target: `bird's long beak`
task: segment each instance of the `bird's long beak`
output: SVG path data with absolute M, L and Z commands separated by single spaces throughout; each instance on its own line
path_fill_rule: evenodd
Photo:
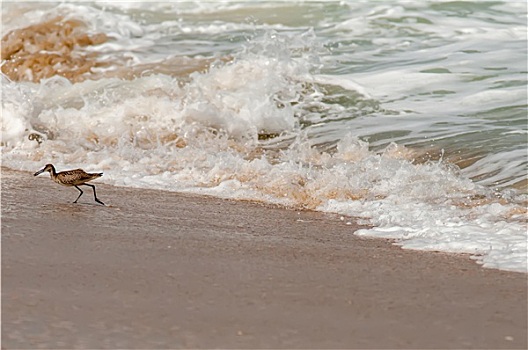
M 40 170 L 35 173 L 34 172 L 34 176 L 36 176 L 44 172 L 44 169 L 42 169 Z

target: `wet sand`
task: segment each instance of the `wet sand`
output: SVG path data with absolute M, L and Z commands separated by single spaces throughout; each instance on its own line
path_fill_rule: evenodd
M 107 203 L 106 207 L 95 204 L 89 187 L 77 205 L 71 203 L 79 193 L 75 189 L 57 186 L 46 176 L 35 178 L 29 173 L 15 172 L 2 168 L 2 348 L 98 348 L 482 348 L 527 348 L 527 275 L 481 268 L 466 256 L 402 250 L 387 241 L 353 236 L 356 225 L 348 225 L 333 215 L 158 191 L 121 188 L 97 184 L 98 198 Z

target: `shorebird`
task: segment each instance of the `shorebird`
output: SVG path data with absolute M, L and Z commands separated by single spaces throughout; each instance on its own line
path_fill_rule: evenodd
M 73 186 L 78 189 L 80 193 L 76 200 L 72 203 L 76 203 L 78 199 L 82 196 L 83 192 L 78 186 L 83 185 L 87 186 L 92 187 L 95 201 L 103 205 L 106 205 L 96 197 L 96 193 L 95 186 L 87 183 L 87 182 L 95 179 L 101 177 L 104 173 L 87 173 L 83 170 L 79 169 L 64 171 L 57 173 L 54 166 L 51 164 L 47 164 L 44 168 L 36 172 L 33 176 L 36 176 L 46 171 L 48 171 L 52 180 L 61 185 L 68 186 Z

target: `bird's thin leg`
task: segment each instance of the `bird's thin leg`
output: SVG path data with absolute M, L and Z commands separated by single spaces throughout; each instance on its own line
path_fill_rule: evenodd
M 77 198 L 73 203 L 76 203 L 78 199 L 82 196 L 83 192 L 79 187 L 75 185 L 74 187 L 78 189 L 80 192 L 79 196 Z
M 95 186 L 90 184 L 85 183 L 84 185 L 92 187 L 94 193 L 94 197 L 95 201 L 103 205 L 106 205 L 96 197 L 96 193 Z

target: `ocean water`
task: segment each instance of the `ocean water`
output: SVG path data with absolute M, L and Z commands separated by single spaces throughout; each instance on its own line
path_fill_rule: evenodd
M 2 3 L 2 166 L 33 172 L 52 162 L 59 170 L 81 167 L 88 171 L 104 171 L 104 177 L 97 181 L 115 185 L 158 189 L 280 204 L 291 208 L 340 213 L 344 224 L 355 221 L 372 226 L 354 234 L 390 238 L 406 249 L 468 253 L 485 267 L 527 272 L 528 137 L 527 118 L 527 6 L 525 1 L 399 1 L 279 2 L 124 2 Z

